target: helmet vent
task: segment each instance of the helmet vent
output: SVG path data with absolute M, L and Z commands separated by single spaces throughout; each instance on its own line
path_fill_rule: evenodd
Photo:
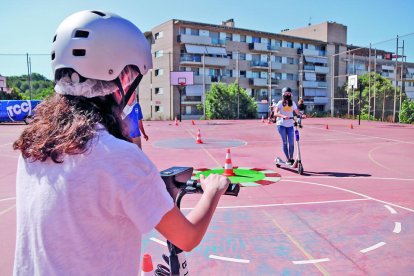
M 75 38 L 87 38 L 89 35 L 89 31 L 79 30 L 77 30 L 74 35 Z
M 103 17 L 107 16 L 106 15 L 106 14 L 99 11 L 91 11 L 91 12 Z
M 55 58 L 55 52 L 52 52 L 51 55 L 51 60 L 53 61 Z
M 56 34 L 53 38 L 53 39 L 52 43 L 56 41 L 57 36 Z
M 86 54 L 86 50 L 84 49 L 73 49 L 72 54 L 73 52 L 73 56 L 85 56 Z

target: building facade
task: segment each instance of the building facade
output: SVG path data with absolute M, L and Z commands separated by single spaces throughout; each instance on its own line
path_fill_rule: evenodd
M 224 21 L 221 25 L 216 25 L 172 19 L 155 27 L 145 34 L 151 45 L 153 56 L 153 69 L 142 79 L 139 96 L 145 119 L 160 120 L 170 120 L 182 114 L 182 119 L 197 119 L 203 116 L 202 104 L 211 84 L 217 82 L 236 83 L 255 99 L 258 105 L 258 116 L 267 115 L 268 107 L 272 99 L 280 100 L 281 90 L 285 85 L 292 88 L 295 100 L 302 97 L 308 110 L 327 111 L 331 109 L 331 90 L 344 85 L 347 80 L 331 77 L 350 74 L 349 60 L 338 54 L 349 50 L 346 39 L 347 33 L 346 26 L 332 22 L 327 22 L 294 30 L 286 30 L 281 33 L 272 33 L 236 28 L 233 20 Z M 193 72 L 194 83 L 181 88 L 172 84 L 170 72 Z M 357 67 L 360 74 L 367 70 L 366 59 L 364 64 L 352 67 L 353 73 Z M 390 67 L 380 67 L 388 72 L 392 71 Z

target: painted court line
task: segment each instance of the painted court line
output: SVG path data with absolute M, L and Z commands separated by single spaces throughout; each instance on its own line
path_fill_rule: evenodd
M 377 249 L 385 245 L 387 243 L 383 242 L 380 242 L 376 244 L 367 248 L 360 250 L 361 253 L 366 253 L 373 250 Z
M 152 237 L 149 239 L 155 242 L 164 246 L 167 246 L 167 243 L 158 239 L 154 237 Z
M 397 214 L 397 211 L 390 206 L 386 205 L 383 206 L 389 210 L 391 214 Z
M 282 206 L 303 205 L 321 204 L 336 203 L 348 202 L 361 201 L 366 201 L 371 199 L 365 198 L 358 198 L 356 199 L 335 200 L 328 201 L 324 201 L 306 202 L 285 203 L 273 204 L 253 205 L 247 205 L 227 206 L 220 206 L 216 208 L 219 209 L 229 209 L 248 208 L 256 208 L 267 207 Z M 194 208 L 190 208 L 189 207 L 185 208 L 181 208 L 181 210 L 191 210 Z
M 330 259 L 328 258 L 324 258 L 320 259 L 316 259 L 308 260 L 292 261 L 293 264 L 312 264 L 324 262 L 330 261 Z
M 401 232 L 401 228 L 402 228 L 401 226 L 401 222 L 395 222 L 395 224 L 393 232 L 395 233 L 399 233 Z
M 17 198 L 15 197 L 12 197 L 8 198 L 4 198 L 0 199 L 0 202 L 5 201 L 14 200 Z
M 2 215 L 8 212 L 16 207 L 15 203 L 14 205 L 13 205 L 6 209 L 2 211 L 0 211 L 0 215 Z
M 375 201 L 381 203 L 393 206 L 410 212 L 414 213 L 414 209 L 409 208 L 395 204 L 381 200 L 365 195 L 361 193 L 357 192 L 347 189 L 334 186 L 330 185 L 323 184 L 319 183 L 304 181 L 294 180 L 283 180 L 281 181 L 292 182 L 302 183 L 319 186 L 326 187 L 347 192 L 352 194 L 361 196 L 361 197 Z
M 250 263 L 250 260 L 243 259 L 239 259 L 233 258 L 225 257 L 214 255 L 209 255 L 209 258 L 214 259 L 226 261 L 240 263 Z

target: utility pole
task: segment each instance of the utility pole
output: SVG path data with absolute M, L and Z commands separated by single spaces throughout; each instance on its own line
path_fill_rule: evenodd
M 28 53 L 26 54 L 27 58 L 27 65 L 28 75 L 29 87 L 30 94 L 29 96 L 31 101 L 32 99 L 32 88 L 31 71 L 31 60 L 28 54 Z
M 203 52 L 202 59 L 203 76 L 202 80 L 203 88 L 203 105 L 204 119 L 208 119 L 206 117 L 206 91 L 205 74 L 205 55 Z
M 402 49 L 401 66 L 400 76 L 401 82 L 401 86 L 399 98 L 399 123 L 400 121 L 401 107 L 402 103 L 402 99 L 404 83 L 403 79 L 404 69 L 404 41 L 403 39 L 402 45 Z
M 353 87 L 352 89 L 352 113 L 354 119 L 355 116 L 355 91 Z M 353 74 L 354 76 L 356 71 L 355 68 L 355 55 L 353 52 Z
M 271 101 L 272 97 L 272 87 L 271 70 L 271 52 L 269 52 L 269 53 L 268 60 L 269 58 L 268 67 L 268 92 L 269 90 L 268 99 L 268 108 L 269 112 L 270 112 L 270 108 L 272 103 Z M 269 114 L 270 117 L 270 113 Z
M 376 76 L 377 78 L 376 73 L 376 47 L 374 50 L 374 96 L 373 107 L 373 111 L 374 121 L 376 117 Z
M 335 65 L 335 56 L 333 53 L 331 56 L 331 117 L 334 117 L 334 98 L 335 80 L 335 69 L 334 71 Z M 348 114 L 349 116 L 349 111 Z
M 368 93 L 369 91 L 368 100 L 368 121 L 370 120 L 371 104 L 371 44 L 370 42 L 369 53 L 369 58 L 368 56 L 369 62 L 369 66 L 368 70 L 369 76 L 369 84 Z
M 398 41 L 398 36 L 397 34 L 396 43 L 396 58 L 395 62 L 394 77 L 395 84 L 394 91 L 393 109 L 393 123 L 395 123 L 396 107 L 396 98 L 398 82 L 397 77 L 398 59 L 398 50 L 399 46 Z
M 239 51 L 237 51 L 236 54 L 236 74 L 237 92 L 237 119 L 241 118 L 240 117 L 240 104 L 239 82 Z

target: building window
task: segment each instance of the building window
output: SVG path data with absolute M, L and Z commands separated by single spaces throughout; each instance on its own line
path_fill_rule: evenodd
M 154 57 L 157 58 L 164 56 L 163 55 L 163 50 L 158 50 L 160 51 L 156 51 L 154 54 Z
M 297 60 L 296 59 L 291 57 L 287 57 L 286 63 L 289 64 L 297 64 Z
M 252 42 L 255 43 L 260 43 L 261 39 L 260 41 L 260 37 L 252 37 Z
M 163 31 L 161 31 L 157 33 L 154 35 L 155 40 L 156 40 L 163 37 Z
M 240 35 L 240 42 L 246 42 L 246 35 Z
M 163 88 L 161 87 L 156 87 L 155 90 L 155 94 L 160 95 L 158 94 L 163 94 Z
M 239 53 L 239 60 L 246 60 L 246 53 Z
M 226 33 L 226 40 L 228 41 L 232 41 L 232 34 L 230 33 Z
M 191 35 L 198 36 L 199 34 L 199 30 L 197 29 L 191 29 Z
M 159 76 L 163 75 L 163 69 L 156 69 L 154 72 L 155 76 Z
M 289 80 L 297 80 L 297 75 L 291 73 L 287 73 L 286 75 L 286 79 Z
M 155 105 L 155 112 L 163 112 L 163 106 L 159 105 Z
M 245 70 L 241 70 L 240 73 L 240 77 L 246 78 L 246 71 Z
M 294 44 L 291 42 L 287 41 L 286 43 L 286 47 L 289 48 L 293 48 Z

